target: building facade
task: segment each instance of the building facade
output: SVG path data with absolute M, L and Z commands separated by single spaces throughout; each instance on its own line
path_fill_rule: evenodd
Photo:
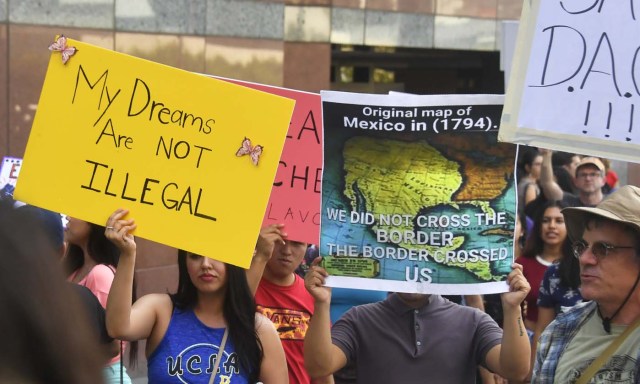
M 474 57 L 464 65 L 482 64 L 483 56 L 499 57 L 501 20 L 519 18 L 522 0 L 193 0 L 0 0 L 0 87 L 5 91 L 0 93 L 0 155 L 20 157 L 24 152 L 49 57 L 47 48 L 56 34 L 62 33 L 71 38 L 186 70 L 315 92 L 324 89 L 344 89 L 363 91 L 407 90 L 383 68 L 364 68 L 359 62 L 394 61 L 396 65 L 423 60 L 433 71 L 432 77 L 442 83 L 437 89 L 451 94 L 455 89 L 442 82 L 443 76 L 455 84 L 455 76 L 437 71 L 464 61 L 466 53 Z M 502 89 L 502 79 L 494 88 Z M 331 65 L 333 56 L 338 65 Z

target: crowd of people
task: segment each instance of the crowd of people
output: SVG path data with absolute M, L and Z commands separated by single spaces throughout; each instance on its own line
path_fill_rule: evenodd
M 518 215 L 524 215 L 528 224 L 521 256 L 515 260 L 523 264 L 526 277 L 532 287 L 524 309 L 528 331 L 531 336 L 531 372 L 526 379 L 537 383 L 616 382 L 635 383 L 640 379 L 634 366 L 622 363 L 624 358 L 637 359 L 640 349 L 638 335 L 625 352 L 629 353 L 619 361 L 605 360 L 596 368 L 586 369 L 612 340 L 623 332 L 612 332 L 609 326 L 602 331 L 592 328 L 583 328 L 583 321 L 594 322 L 596 318 L 607 319 L 603 314 L 604 302 L 598 302 L 595 295 L 585 290 L 586 282 L 601 289 L 614 283 L 604 260 L 598 257 L 598 253 L 616 255 L 622 251 L 618 239 L 600 228 L 610 226 L 625 230 L 631 236 L 626 240 L 635 246 L 640 245 L 640 234 L 636 227 L 640 216 L 640 197 L 638 188 L 630 186 L 619 187 L 618 176 L 607 159 L 526 147 L 519 155 L 518 175 L 523 177 L 518 184 Z M 615 310 L 640 314 L 632 303 L 639 297 L 635 290 L 640 272 L 638 268 L 638 251 L 624 274 L 628 281 L 618 286 L 628 296 L 621 300 L 611 295 L 605 298 L 614 302 L 608 312 L 609 320 L 619 324 L 622 330 L 632 323 L 622 318 Z M 599 337 L 597 352 L 576 352 L 576 349 L 592 348 L 593 336 Z M 596 314 L 583 312 L 585 306 L 596 310 Z M 584 256 L 586 249 L 590 250 L 588 259 Z M 530 192 L 533 188 L 537 192 L 534 198 Z M 559 360 L 562 370 L 556 371 Z M 569 346 L 574 349 L 570 352 L 564 350 Z M 535 165 L 540 161 L 539 173 Z M 560 332 L 558 324 L 565 324 Z M 585 314 L 578 319 L 577 313 Z M 598 240 L 592 244 L 587 240 Z
M 249 270 L 178 249 L 178 285 L 176 293 L 153 293 L 136 299 L 134 279 L 136 252 L 134 215 L 123 209 L 116 210 L 101 226 L 70 217 L 63 230 L 59 214 L 30 206 L 17 207 L 9 198 L 0 199 L 0 299 L 7 310 L 0 318 L 0 329 L 13 330 L 3 339 L 0 382 L 131 383 L 121 357 L 126 347 L 135 361 L 137 342 L 144 341 L 149 383 L 373 383 L 384 382 L 485 383 L 540 383 L 640 383 L 640 332 L 633 332 L 640 323 L 640 188 L 618 185 L 618 178 L 607 160 L 526 147 L 519 155 L 516 181 L 518 201 L 512 270 L 507 277 L 508 292 L 499 295 L 451 297 L 436 295 L 327 288 L 316 245 L 289 239 L 282 224 L 267 226 L 261 229 Z

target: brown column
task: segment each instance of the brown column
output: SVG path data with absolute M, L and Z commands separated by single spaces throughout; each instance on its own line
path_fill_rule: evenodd
M 283 68 L 284 76 L 284 87 L 299 90 L 311 92 L 318 92 L 321 90 L 329 90 L 330 84 L 331 50 L 331 45 L 328 43 L 310 43 L 286 42 L 284 49 L 284 64 Z

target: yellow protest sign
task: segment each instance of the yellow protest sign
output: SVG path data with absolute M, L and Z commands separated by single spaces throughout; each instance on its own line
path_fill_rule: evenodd
M 60 52 L 52 53 L 15 194 L 16 199 L 102 225 L 114 210 L 121 207 L 129 209 L 138 226 L 135 235 L 244 267 L 249 266 L 286 136 L 295 101 L 68 39 L 67 46 L 78 49 L 64 64 Z

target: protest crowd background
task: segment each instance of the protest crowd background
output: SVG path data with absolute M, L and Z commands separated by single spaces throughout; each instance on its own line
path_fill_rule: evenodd
M 101 1 L 55 2 L 0 0 L 0 51 L 3 70 L 0 74 L 0 158 L 23 158 L 51 53 L 46 49 L 57 34 L 187 71 L 315 93 L 325 90 L 380 94 L 392 91 L 414 94 L 502 94 L 506 93 L 505 66 L 512 48 L 505 48 L 505 41 L 515 38 L 513 26 L 519 19 L 523 1 L 385 1 L 381 0 L 247 1 L 200 0 L 187 2 L 105 0 Z M 23 322 L 25 332 L 33 332 L 48 323 L 51 333 L 70 325 L 79 333 L 65 341 L 64 353 L 87 362 L 82 368 L 50 380 L 34 375 L 31 382 L 97 382 L 106 376 L 114 382 L 151 383 L 156 372 L 147 370 L 146 343 L 159 347 L 162 332 L 139 317 L 140 323 L 122 325 L 123 313 L 132 310 L 128 302 L 150 294 L 137 313 L 162 313 L 173 322 L 172 311 L 191 305 L 187 272 L 190 265 L 203 264 L 215 271 L 223 265 L 184 251 L 179 254 L 176 248 L 140 238 L 123 240 L 108 232 L 111 226 L 126 231 L 132 225 L 119 215 L 105 216 L 101 226 L 66 217 L 67 229 L 50 220 L 58 214 L 22 207 L 11 198 L 13 187 L 5 187 L 0 197 L 2 245 L 17 256 L 36 251 L 46 259 L 27 280 L 35 285 L 25 292 L 42 301 L 64 300 L 60 308 L 46 304 L 34 317 L 34 323 Z M 568 207 L 594 207 L 624 186 L 640 185 L 640 164 L 601 157 L 521 145 L 513 168 L 517 199 L 514 236 L 514 260 L 523 266 L 523 274 L 531 288 L 520 306 L 531 345 L 529 374 L 521 382 L 529 382 L 534 366 L 537 340 L 556 315 L 581 302 L 578 264 L 562 211 Z M 251 320 L 247 310 L 257 304 L 258 312 L 272 318 L 286 301 L 287 314 L 310 322 L 319 291 L 306 292 L 304 278 L 319 254 L 318 244 L 287 240 L 283 227 L 263 227 L 247 278 L 232 266 L 235 282 L 207 308 L 216 308 L 212 323 L 231 315 L 240 325 L 229 332 L 257 333 L 236 343 L 251 355 L 237 362 L 226 360 L 221 365 L 260 366 L 262 376 L 246 375 L 252 381 L 278 382 L 289 376 L 289 382 L 356 383 L 356 362 L 350 361 L 340 371 L 311 380 L 305 364 L 303 345 L 284 340 L 297 337 L 279 328 L 282 347 L 275 332 L 263 330 L 264 316 Z M 334 288 L 328 321 L 333 324 L 353 305 L 379 302 L 388 298 L 390 292 Z M 481 295 L 445 295 L 445 301 L 480 309 L 502 327 L 504 314 L 499 294 Z M 479 383 L 502 383 L 507 381 L 479 365 L 471 364 Z M 42 365 L 43 372 L 75 369 L 54 358 Z M 0 367 L 0 380 L 18 381 L 22 365 L 15 363 L 15 372 Z M 29 340 L 46 340 L 46 347 L 63 342 L 45 331 Z M 220 309 L 217 304 L 230 301 L 229 294 L 245 307 Z M 95 297 L 71 289 L 64 280 L 88 287 Z M 48 349 L 19 351 L 46 361 Z M 255 355 L 258 340 L 270 355 L 263 360 Z M 493 329 L 487 347 L 497 345 L 502 334 Z M 116 298 L 108 298 L 114 277 L 118 277 Z M 10 291 L 0 302 L 12 302 L 20 293 Z M 22 271 L 15 276 L 23 276 L 25 265 L 16 263 L 6 267 Z M 43 320 L 42 309 L 56 312 L 49 322 Z M 66 250 L 65 264 L 57 270 L 61 249 Z M 84 311 L 83 306 L 90 307 L 89 316 L 59 311 Z M 212 333 L 208 335 L 224 344 L 227 335 Z M 127 272 L 115 270 L 122 254 Z M 103 312 L 108 305 L 117 308 L 116 316 Z M 180 340 L 182 330 L 164 330 Z M 188 310 L 181 320 L 193 327 Z M 93 262 L 84 246 L 91 241 Z M 26 248 L 11 241 L 10 231 Z M 51 281 L 49 290 L 36 279 Z M 60 125 L 74 116 L 60 116 Z M 139 340 L 121 343 L 117 338 Z M 56 194 L 42 185 L 45 194 Z M 101 332 L 94 336 L 95 323 Z M 280 288 L 291 285 L 291 291 Z

